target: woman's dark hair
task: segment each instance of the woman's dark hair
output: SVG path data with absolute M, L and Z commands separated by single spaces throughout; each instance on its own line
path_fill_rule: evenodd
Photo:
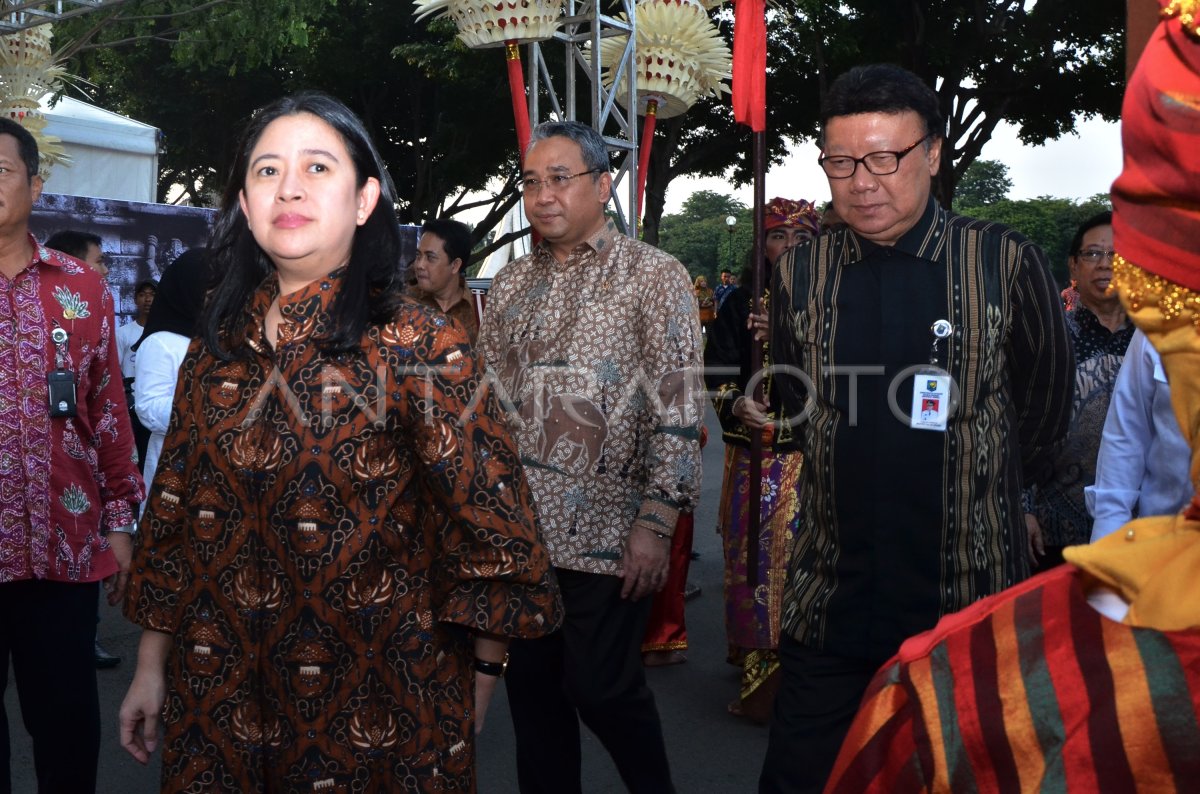
M 179 255 L 163 271 L 161 279 L 156 286 L 156 295 L 141 335 L 131 349 L 137 351 L 145 339 L 157 332 L 170 332 L 189 338 L 195 337 L 201 330 L 200 322 L 206 297 L 213 285 L 213 276 L 208 251 L 204 248 L 192 248 Z
M 202 334 L 209 351 L 225 361 L 245 354 L 243 331 L 252 294 L 275 267 L 255 241 L 239 203 L 239 195 L 245 185 L 250 155 L 268 125 L 282 117 L 308 113 L 330 125 L 341 137 L 355 168 L 357 186 L 361 188 L 371 176 L 379 180 L 381 192 L 373 212 L 355 233 L 350 258 L 338 291 L 330 307 L 331 329 L 318 343 L 328 353 L 340 353 L 356 349 L 368 324 L 390 322 L 402 300 L 401 233 L 395 211 L 395 192 L 389 175 L 362 122 L 341 101 L 320 92 L 303 92 L 275 101 L 255 112 L 244 132 L 226 186 L 221 208 L 210 237 L 211 265 L 220 280 L 207 302 L 202 322 Z

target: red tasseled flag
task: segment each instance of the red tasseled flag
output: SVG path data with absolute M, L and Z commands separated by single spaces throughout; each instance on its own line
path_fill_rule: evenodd
M 755 132 L 764 132 L 766 124 L 766 33 L 764 0 L 735 0 L 735 17 L 732 78 L 732 104 L 736 121 L 749 126 Z

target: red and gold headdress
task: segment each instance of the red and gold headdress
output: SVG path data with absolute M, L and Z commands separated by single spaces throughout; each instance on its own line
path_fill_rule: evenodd
M 1123 170 L 1111 189 L 1114 209 L 1114 247 L 1118 254 L 1113 279 L 1130 304 L 1160 303 L 1167 318 L 1188 314 L 1200 329 L 1200 101 L 1200 0 L 1163 0 L 1163 22 L 1155 30 L 1127 87 L 1122 112 Z
M 794 200 L 778 197 L 769 201 L 764 210 L 764 230 L 768 231 L 774 228 L 782 226 L 809 228 L 814 236 L 820 232 L 820 215 L 813 204 L 805 200 Z
M 1194 487 L 1200 478 L 1200 158 L 1200 0 L 1161 0 L 1163 20 L 1152 35 L 1129 82 L 1122 110 L 1123 171 L 1113 186 L 1114 284 L 1132 319 L 1158 351 L 1170 383 L 1171 401 L 1181 430 L 1192 451 L 1189 474 Z M 1164 630 L 1188 629 L 1200 624 L 1200 498 L 1197 494 L 1181 515 L 1138 518 L 1097 543 L 1067 548 L 1063 556 L 1097 582 L 1118 593 L 1130 605 L 1124 623 Z

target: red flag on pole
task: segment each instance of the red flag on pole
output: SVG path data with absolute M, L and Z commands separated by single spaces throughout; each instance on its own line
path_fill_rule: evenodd
M 764 132 L 766 124 L 766 43 L 765 0 L 735 0 L 735 17 L 732 78 L 732 105 L 737 123 L 747 124 L 755 132 Z

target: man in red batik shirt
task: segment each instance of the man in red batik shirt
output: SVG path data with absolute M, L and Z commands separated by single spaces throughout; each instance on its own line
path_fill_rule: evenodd
M 39 791 L 94 792 L 101 730 L 93 649 L 99 581 L 105 581 L 111 604 L 120 599 L 127 581 L 136 504 L 143 498 L 116 349 L 112 296 L 99 275 L 80 261 L 40 245 L 28 231 L 28 219 L 42 188 L 37 143 L 28 131 L 8 118 L 0 118 L 0 791 L 11 788 L 8 721 L 2 706 L 10 662 L 19 692 L 24 724 L 31 733 Z

